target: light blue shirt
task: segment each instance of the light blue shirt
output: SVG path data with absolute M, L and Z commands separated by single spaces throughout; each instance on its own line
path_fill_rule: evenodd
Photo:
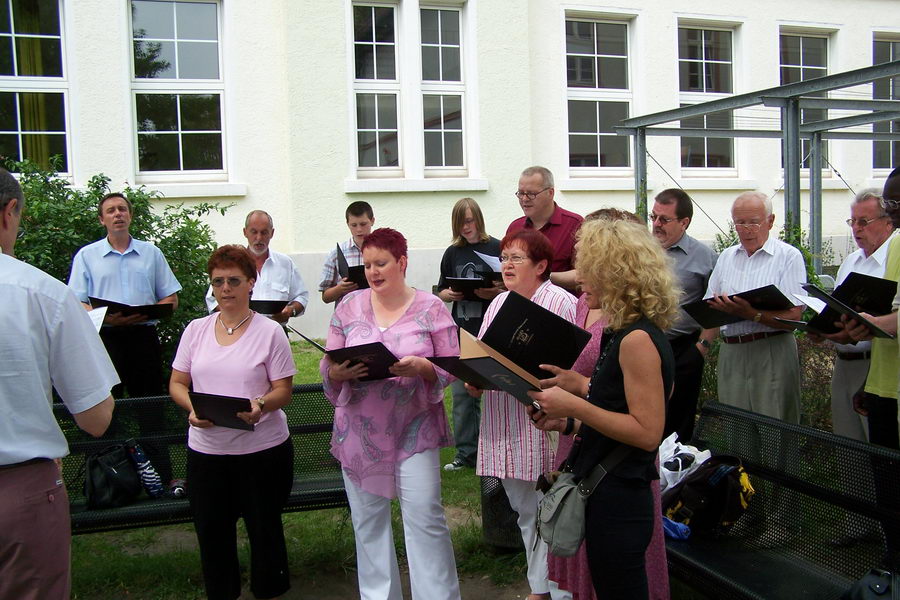
M 128 248 L 122 254 L 112 247 L 106 237 L 80 249 L 75 255 L 68 284 L 82 303 L 88 303 L 88 296 L 135 306 L 154 304 L 182 289 L 161 251 L 151 243 L 131 238 Z

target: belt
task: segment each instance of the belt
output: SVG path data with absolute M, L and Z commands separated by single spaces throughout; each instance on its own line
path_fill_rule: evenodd
M 15 468 L 22 467 L 33 464 L 44 462 L 51 461 L 51 459 L 42 457 L 37 457 L 22 462 L 5 465 L 0 465 L 0 470 L 7 470 Z
M 859 352 L 842 352 L 838 351 L 837 354 L 838 358 L 844 360 L 848 361 L 863 360 L 869 360 L 871 356 L 871 351 Z
M 788 333 L 787 331 L 772 331 L 770 332 L 761 332 L 751 333 L 735 336 L 724 336 L 722 339 L 725 344 L 743 344 Z

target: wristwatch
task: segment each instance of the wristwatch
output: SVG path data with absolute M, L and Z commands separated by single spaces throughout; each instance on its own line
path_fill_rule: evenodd
M 708 350 L 710 349 L 711 345 L 708 339 L 699 339 L 698 342 L 699 344 Z
M 297 309 L 296 306 L 292 305 L 291 314 L 292 317 L 296 317 L 299 314 Z
M 758 323 L 761 321 L 762 317 L 763 316 L 761 312 L 757 312 L 753 319 L 754 322 Z
M 264 409 L 266 402 L 261 395 L 260 396 L 255 398 L 255 400 L 259 406 L 261 414 L 263 411 L 264 413 Z

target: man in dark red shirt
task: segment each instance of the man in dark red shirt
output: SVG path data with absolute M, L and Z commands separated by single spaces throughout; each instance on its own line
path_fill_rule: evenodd
M 517 194 L 524 216 L 513 221 L 507 229 L 507 235 L 524 228 L 534 228 L 544 234 L 550 241 L 554 250 L 554 256 L 551 266 L 551 273 L 567 272 L 573 270 L 575 234 L 583 220 L 581 216 L 558 206 L 554 201 L 555 191 L 552 172 L 542 166 L 533 166 L 524 170 L 519 178 Z

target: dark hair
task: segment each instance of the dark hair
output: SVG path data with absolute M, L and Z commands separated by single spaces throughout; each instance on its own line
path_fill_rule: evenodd
M 364 215 L 371 220 L 374 219 L 374 215 L 373 210 L 369 203 L 362 201 L 356 201 L 347 206 L 345 213 L 345 220 L 348 221 L 351 216 L 359 217 Z
M 586 222 L 594 220 L 601 219 L 612 221 L 625 220 L 637 223 L 642 223 L 641 219 L 635 214 L 631 212 L 613 207 L 604 207 L 585 215 L 584 220 Z
M 18 201 L 15 211 L 17 215 L 21 213 L 25 201 L 23 192 L 19 183 L 7 170 L 0 168 L 0 210 L 5 210 L 10 201 L 14 199 Z
M 115 198 L 120 198 L 125 201 L 128 208 L 128 212 L 133 215 L 133 209 L 132 204 L 128 198 L 122 193 L 118 192 L 112 192 L 103 196 L 98 203 L 97 207 L 98 215 L 102 216 L 103 205 L 107 200 Z
M 545 281 L 549 279 L 551 271 L 551 265 L 554 255 L 553 246 L 547 237 L 542 233 L 534 229 L 522 229 L 515 232 L 507 234 L 501 241 L 501 251 L 514 244 L 517 244 L 524 248 L 530 259 L 535 263 L 545 260 L 547 261 L 546 268 L 539 276 L 541 281 Z
M 370 233 L 365 239 L 360 250 L 364 251 L 370 247 L 381 249 L 390 252 L 396 260 L 406 256 L 408 251 L 407 245 L 407 241 L 401 233 L 391 228 L 378 228 Z
M 655 201 L 663 205 L 676 204 L 675 214 L 678 219 L 688 218 L 692 218 L 693 214 L 693 207 L 691 198 L 684 190 L 676 188 L 670 188 L 662 191 L 655 196 Z
M 237 267 L 250 280 L 255 280 L 257 276 L 256 266 L 254 260 L 247 249 L 241 245 L 232 244 L 222 246 L 216 249 L 209 258 L 207 265 L 207 272 L 210 278 L 214 269 L 222 269 L 232 267 Z
M 885 182 L 882 194 L 883 199 L 896 200 L 900 200 L 900 167 L 896 167 L 890 174 Z

